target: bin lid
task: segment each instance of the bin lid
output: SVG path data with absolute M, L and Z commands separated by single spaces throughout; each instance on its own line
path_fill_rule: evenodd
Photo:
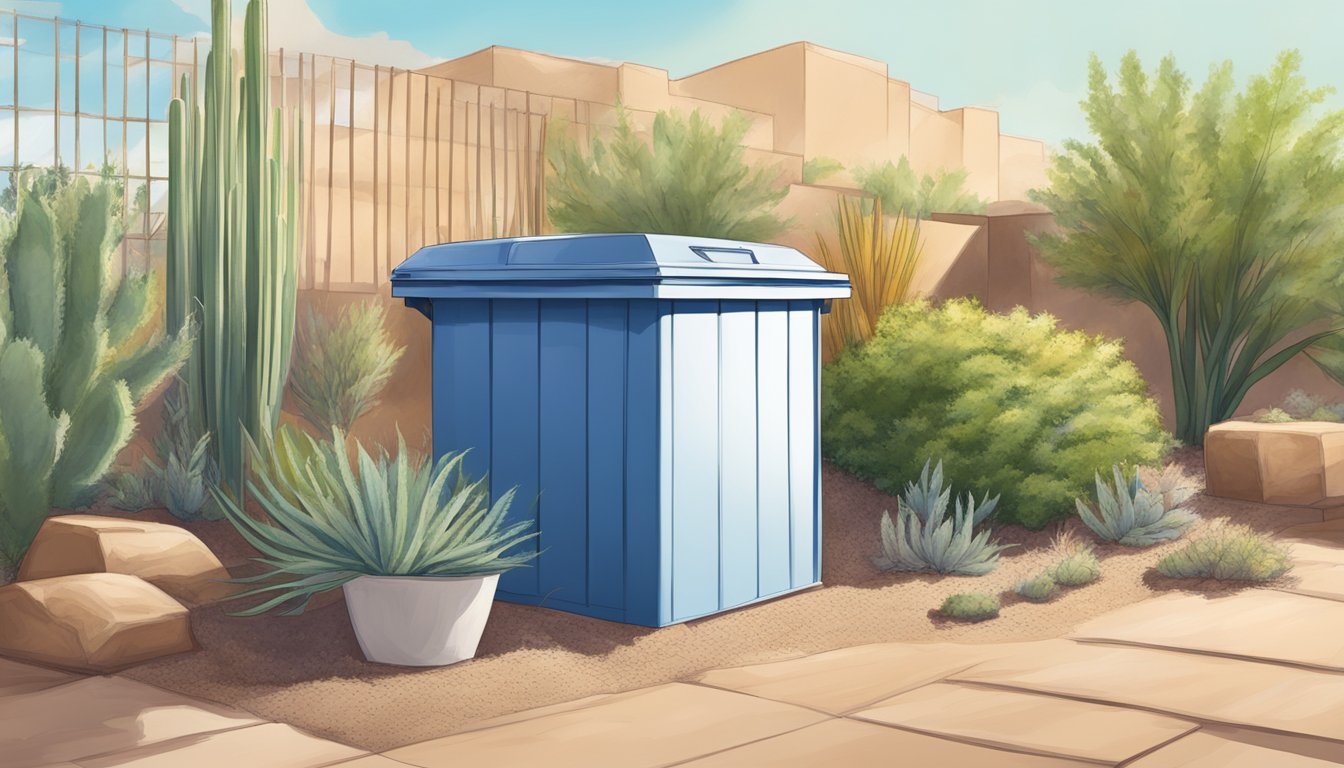
M 602 234 L 532 237 L 471 241 L 428 246 L 418 250 L 391 273 L 393 297 L 452 298 L 546 298 L 555 297 L 697 299 L 824 299 L 849 297 L 850 283 L 847 275 L 828 272 L 795 249 L 777 245 L 658 234 Z

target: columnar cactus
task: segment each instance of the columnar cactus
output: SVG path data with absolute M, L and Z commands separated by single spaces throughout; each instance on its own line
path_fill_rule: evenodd
M 275 428 L 290 362 L 294 325 L 297 256 L 300 246 L 300 170 L 302 166 L 302 127 L 295 118 L 286 132 L 282 114 L 270 106 L 265 0 L 249 0 L 246 10 L 241 76 L 236 69 L 231 35 L 230 2 L 212 0 L 212 49 L 206 61 L 203 89 L 199 94 L 186 76 L 169 110 L 169 193 L 166 321 L 170 331 L 187 327 L 194 316 L 199 318 L 195 349 L 185 377 L 195 431 L 209 434 L 224 486 L 241 492 L 244 467 L 243 430 L 259 436 Z
M 122 234 L 112 215 L 114 192 L 107 184 L 92 184 L 81 178 L 48 195 L 22 191 L 11 231 L 0 252 L 0 459 L 0 559 L 18 560 L 52 506 L 73 506 L 86 502 L 135 427 L 134 410 L 141 398 L 181 364 L 189 349 L 190 329 L 186 326 L 171 336 L 147 333 L 153 310 L 150 275 L 116 276 L 109 253 Z

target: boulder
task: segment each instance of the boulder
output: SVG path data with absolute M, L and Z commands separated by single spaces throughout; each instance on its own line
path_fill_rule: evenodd
M 0 588 L 0 655 L 85 672 L 102 673 L 112 671 L 165 655 L 188 651 L 194 648 L 187 609 L 163 591 L 140 578 L 124 574 L 102 573 L 70 575 L 15 583 Z
M 48 518 L 42 526 L 22 562 L 18 575 L 20 582 L 74 574 L 107 572 L 137 576 L 153 584 L 178 600 L 190 606 L 216 602 L 236 592 L 239 586 L 219 581 L 230 577 L 218 558 L 194 535 L 178 526 L 115 517 L 75 514 Z
M 1344 424 L 1327 422 L 1262 423 L 1232 421 L 1213 425 L 1205 436 L 1206 491 L 1209 495 L 1272 504 L 1329 507 L 1344 504 Z

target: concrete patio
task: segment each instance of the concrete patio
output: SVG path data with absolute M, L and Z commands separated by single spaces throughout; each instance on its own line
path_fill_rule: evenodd
M 687 680 L 509 715 L 447 737 L 373 754 L 118 676 L 86 677 L 0 660 L 0 756 L 13 768 L 145 766 L 308 768 L 337 765 L 352 768 L 446 768 L 463 764 L 577 766 L 887 766 L 895 759 L 913 766 L 1133 766 L 1137 768 L 1288 768 L 1344 764 L 1344 525 L 1344 518 L 1326 511 L 1322 522 L 1288 529 L 1280 535 L 1293 543 L 1297 567 L 1280 586 L 1212 597 L 1193 591 L 1171 593 L 1092 620 L 1064 639 L 995 645 L 889 644 L 863 646 L 745 667 L 710 671 Z

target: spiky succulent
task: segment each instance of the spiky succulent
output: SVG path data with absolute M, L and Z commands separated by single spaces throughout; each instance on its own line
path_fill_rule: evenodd
M 944 517 L 952 494 L 951 486 L 944 488 L 943 462 L 941 460 L 930 470 L 931 460 L 926 460 L 918 482 L 907 482 L 901 498 L 903 504 L 914 512 L 923 523 L 936 516 Z M 967 493 L 965 508 L 972 510 L 971 521 L 973 525 L 981 525 L 994 511 L 1000 498 L 998 495 L 984 500 L 977 507 L 973 494 Z M 959 515 L 962 502 L 958 498 L 957 505 Z
M 952 488 L 943 489 L 941 461 L 931 474 L 927 462 L 918 483 L 909 483 L 899 503 L 895 522 L 888 511 L 883 513 L 880 530 L 882 554 L 874 559 L 875 565 L 883 570 L 930 571 L 947 574 L 983 575 L 993 570 L 1001 552 L 1011 546 L 991 542 L 989 530 L 975 531 L 976 525 L 992 513 L 998 497 L 977 505 L 972 493 L 957 501 L 950 517 L 948 507 L 952 494 Z
M 1137 474 L 1127 478 L 1119 465 L 1113 467 L 1114 485 L 1105 484 L 1098 472 L 1095 479 L 1097 500 L 1095 508 L 1077 498 L 1076 505 L 1080 519 L 1101 539 L 1129 546 L 1142 547 L 1177 538 L 1198 518 L 1192 513 L 1177 507 L 1186 500 L 1181 495 L 1185 491 L 1173 485 L 1165 491 L 1149 489 L 1142 483 Z

